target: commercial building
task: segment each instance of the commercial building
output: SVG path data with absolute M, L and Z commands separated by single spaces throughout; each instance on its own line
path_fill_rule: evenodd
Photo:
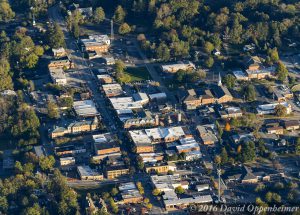
M 62 157 L 64 158 L 60 158 L 60 166 L 70 166 L 75 165 L 75 158 L 73 157 Z
M 102 85 L 102 89 L 106 96 L 106 97 L 110 98 L 111 97 L 121 96 L 124 95 L 124 92 L 121 85 L 119 84 L 104 84 L 106 85 Z
M 65 85 L 67 84 L 67 80 L 64 70 L 61 68 L 49 68 L 49 71 L 51 79 L 54 84 L 61 85 Z
M 119 186 L 119 190 L 122 197 L 122 203 L 125 204 L 135 204 L 140 203 L 143 201 L 143 197 L 139 192 L 134 182 L 129 182 L 127 183 L 121 183 Z
M 109 37 L 106 35 L 90 35 L 88 39 L 81 39 L 82 47 L 82 51 L 85 52 L 94 51 L 102 53 L 108 52 L 108 48 L 109 48 L 111 42 L 110 41 Z
M 92 135 L 94 142 L 94 146 L 95 154 L 98 155 L 107 155 L 116 153 L 120 153 L 120 145 L 113 137 L 110 133 L 106 133 L 104 134 Z
M 204 196 L 198 195 L 200 196 L 196 196 L 185 198 L 179 199 L 167 199 L 163 201 L 165 208 L 167 211 L 171 211 L 180 209 L 184 209 L 188 207 L 190 205 L 194 205 L 212 203 L 213 201 L 211 195 L 202 195 Z
M 143 105 L 145 105 L 149 103 L 149 98 L 146 93 L 144 93 L 138 92 L 140 93 L 133 94 L 133 97 L 134 101 L 139 102 Z
M 274 114 L 275 112 L 275 110 L 276 106 L 281 105 L 285 107 L 288 115 L 289 114 L 292 112 L 292 108 L 290 104 L 286 102 L 275 102 L 277 103 L 272 103 L 263 105 L 259 105 L 256 110 L 259 115 L 270 114 Z
M 156 163 L 154 164 L 146 164 L 145 167 L 147 173 L 167 173 L 169 171 L 176 171 L 176 169 L 177 169 L 175 164 L 171 163 Z
M 96 107 L 94 102 L 91 100 L 85 100 L 81 101 L 75 101 L 73 104 L 73 108 L 78 116 L 81 117 L 94 117 L 99 115 L 99 113 Z
M 209 190 L 210 189 L 210 185 L 208 184 L 198 184 L 200 185 L 196 185 L 196 190 L 199 192 L 206 190 Z
M 242 110 L 238 107 L 228 107 L 222 110 L 219 110 L 219 113 L 222 119 L 234 118 L 241 117 L 243 115 Z
M 120 177 L 120 176 L 129 174 L 129 169 L 124 165 L 110 165 L 112 166 L 107 166 L 105 170 L 106 177 L 109 179 L 114 179 Z
M 197 130 L 201 139 L 202 143 L 206 145 L 211 145 L 217 143 L 218 139 L 215 134 L 213 129 L 214 127 L 214 125 L 206 125 L 208 126 L 202 125 L 204 126 L 201 125 L 197 126 Z
M 79 175 L 81 180 L 86 180 L 99 181 L 103 180 L 103 174 L 98 172 L 99 171 L 91 169 L 89 166 L 78 166 L 77 169 L 77 171 Z
M 163 72 L 170 73 L 175 73 L 179 70 L 194 70 L 196 68 L 194 64 L 192 62 L 188 61 L 189 62 L 178 62 L 178 63 L 162 65 L 161 68 Z
M 147 136 L 145 132 L 141 130 L 133 130 L 135 131 L 130 131 L 128 132 L 129 136 L 133 142 L 133 143 L 136 147 L 138 155 L 140 153 L 147 153 L 154 152 L 154 150 L 153 146 L 151 142 L 151 139 Z
M 133 109 L 131 110 L 137 109 L 141 109 L 143 108 L 140 102 L 135 102 L 132 97 L 117 97 L 113 98 L 109 98 L 110 101 L 112 105 L 115 110 L 120 110 Z
M 56 155 L 59 156 L 68 155 L 72 155 L 84 153 L 86 152 L 86 148 L 83 146 L 76 145 L 78 146 L 72 145 L 65 145 L 63 146 L 55 147 L 54 150 Z
M 247 81 L 249 80 L 248 73 L 247 75 L 244 71 L 240 70 L 237 70 L 233 71 L 233 73 L 234 77 L 235 75 L 236 80 L 241 81 Z
M 107 74 L 100 74 L 102 75 L 97 75 L 97 77 L 100 83 L 105 84 L 112 84 L 114 81 L 113 77 Z
M 122 122 L 124 123 L 123 125 L 125 129 L 135 128 L 144 127 L 151 127 L 156 125 L 155 119 L 154 119 L 151 117 L 145 117 L 141 118 L 136 118 L 128 119 Z
M 78 121 L 71 123 L 66 127 L 68 128 L 62 127 L 56 127 L 55 125 L 54 129 L 50 130 L 49 134 L 50 138 L 55 139 L 53 138 L 61 137 L 68 134 L 75 134 L 97 130 L 99 125 L 99 121 L 97 117 L 96 117 L 92 120 L 88 120 Z

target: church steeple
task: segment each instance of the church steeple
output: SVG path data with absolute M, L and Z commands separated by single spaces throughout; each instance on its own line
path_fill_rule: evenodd
M 221 76 L 219 71 L 219 75 L 218 86 L 222 86 L 222 81 Z

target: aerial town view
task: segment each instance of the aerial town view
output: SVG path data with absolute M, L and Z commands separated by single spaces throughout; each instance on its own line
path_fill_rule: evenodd
M 300 215 L 300 0 L 0 0 L 0 215 L 105 215 L 176 214 L 180 215 L 215 214 L 283 214 Z

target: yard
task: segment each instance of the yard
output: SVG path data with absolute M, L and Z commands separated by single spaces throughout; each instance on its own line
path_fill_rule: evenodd
M 125 74 L 129 75 L 131 77 L 131 81 L 129 82 L 135 82 L 139 81 L 152 80 L 152 79 L 146 67 L 127 67 L 125 71 Z

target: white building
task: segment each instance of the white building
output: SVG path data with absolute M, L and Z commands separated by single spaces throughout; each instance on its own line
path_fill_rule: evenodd
M 77 101 L 73 103 L 73 107 L 77 115 L 81 117 L 88 117 L 95 116 L 99 115 L 99 112 L 98 112 L 94 102 L 91 100 L 84 100 L 82 101 Z
M 178 62 L 178 63 L 162 65 L 161 67 L 163 71 L 164 72 L 171 73 L 175 73 L 179 70 L 194 70 L 196 68 L 194 64 L 192 62 L 188 61 L 189 62 Z
M 277 102 L 275 103 L 267 104 L 263 105 L 259 105 L 256 110 L 259 115 L 270 114 L 274 114 L 275 112 L 275 110 L 276 106 L 281 105 L 285 107 L 286 107 L 287 113 L 288 114 L 290 114 L 292 112 L 292 108 L 290 104 L 286 102 Z

